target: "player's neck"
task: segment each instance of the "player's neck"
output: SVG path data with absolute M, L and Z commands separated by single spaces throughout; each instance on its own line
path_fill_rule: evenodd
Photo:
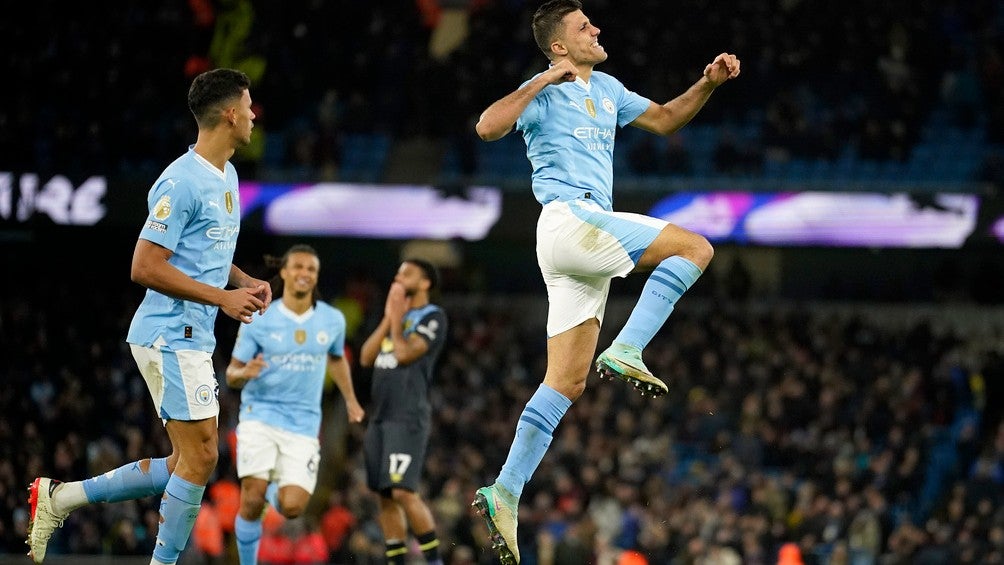
M 194 151 L 220 170 L 224 172 L 226 163 L 232 156 L 236 150 L 230 140 L 229 135 L 218 133 L 214 130 L 210 131 L 206 131 L 200 130 L 194 147 Z
M 303 298 L 299 298 L 290 294 L 284 293 L 281 300 L 284 306 L 295 314 L 300 315 L 308 311 L 313 305 L 312 295 L 307 295 Z
M 409 308 L 412 309 L 417 309 L 423 307 L 429 303 L 428 295 L 424 294 L 416 294 L 411 297 Z

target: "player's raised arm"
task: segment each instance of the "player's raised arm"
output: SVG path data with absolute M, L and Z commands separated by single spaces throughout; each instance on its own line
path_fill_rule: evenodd
M 703 107 L 716 87 L 728 80 L 738 76 L 740 71 L 740 62 L 734 54 L 722 53 L 716 57 L 714 61 L 705 67 L 702 77 L 686 91 L 663 105 L 652 103 L 649 108 L 630 124 L 634 126 L 661 135 L 670 135 L 686 125 Z
M 578 70 L 570 61 L 562 60 L 511 93 L 490 105 L 481 115 L 475 129 L 482 140 L 489 141 L 494 141 L 503 137 L 512 130 L 519 117 L 533 99 L 548 85 L 574 81 L 578 74 Z

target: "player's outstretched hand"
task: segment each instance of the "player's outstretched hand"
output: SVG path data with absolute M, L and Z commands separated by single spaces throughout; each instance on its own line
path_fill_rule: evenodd
M 578 76 L 578 70 L 568 59 L 563 59 L 552 66 L 543 74 L 548 78 L 549 84 L 557 84 L 574 81 Z
M 254 312 L 263 312 L 265 307 L 265 302 L 258 297 L 262 292 L 266 292 L 261 286 L 253 288 L 240 288 L 225 291 L 223 301 L 219 306 L 222 311 L 228 316 L 244 323 L 250 323 Z M 266 296 L 270 299 L 271 293 L 269 289 Z M 268 288 L 267 283 L 263 288 Z
M 706 66 L 703 74 L 715 87 L 730 79 L 735 78 L 740 74 L 740 61 L 734 54 L 722 53 L 715 58 L 713 62 Z

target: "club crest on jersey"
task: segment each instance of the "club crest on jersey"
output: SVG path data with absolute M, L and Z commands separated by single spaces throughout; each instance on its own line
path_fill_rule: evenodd
M 164 195 L 158 200 L 153 209 L 153 217 L 158 220 L 162 221 L 167 219 L 170 215 L 172 210 L 171 203 L 171 199 L 169 195 Z
M 610 98 L 604 97 L 601 103 L 604 109 L 610 114 L 615 114 L 615 109 L 614 104 Z
M 329 342 L 330 338 L 328 334 L 324 331 L 320 331 L 316 336 L 317 343 L 321 345 L 325 345 Z
M 203 384 L 196 389 L 195 395 L 195 399 L 197 403 L 204 406 L 208 406 L 212 403 L 214 396 L 214 392 L 209 385 Z
M 227 191 L 224 197 L 225 206 L 228 213 L 232 213 L 234 205 L 233 196 L 231 192 Z
M 592 118 L 596 118 L 597 114 L 596 108 L 594 103 L 591 98 L 585 98 L 584 102 L 586 109 L 588 113 Z
M 294 333 L 294 340 L 297 344 L 301 345 L 305 342 L 307 338 L 307 334 L 306 330 L 302 329 L 297 329 Z

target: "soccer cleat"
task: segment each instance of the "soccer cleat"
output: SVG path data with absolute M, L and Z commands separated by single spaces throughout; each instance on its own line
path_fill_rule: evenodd
M 47 545 L 54 530 L 62 526 L 67 514 L 59 515 L 53 511 L 51 497 L 56 487 L 61 483 L 57 480 L 41 477 L 35 479 L 32 484 L 28 487 L 30 511 L 28 529 L 28 538 L 25 543 L 30 547 L 29 555 L 35 563 L 41 563 L 45 556 Z
M 596 358 L 595 366 L 601 378 L 616 378 L 631 384 L 644 396 L 648 394 L 657 397 L 668 393 L 668 387 L 664 382 L 654 376 L 647 368 L 642 360 L 641 350 L 636 347 L 614 343 Z
M 507 504 L 497 492 L 497 487 L 493 485 L 479 488 L 472 505 L 485 521 L 488 527 L 493 549 L 498 550 L 500 559 L 502 565 L 518 565 L 520 560 L 516 534 L 517 528 L 517 508 Z

